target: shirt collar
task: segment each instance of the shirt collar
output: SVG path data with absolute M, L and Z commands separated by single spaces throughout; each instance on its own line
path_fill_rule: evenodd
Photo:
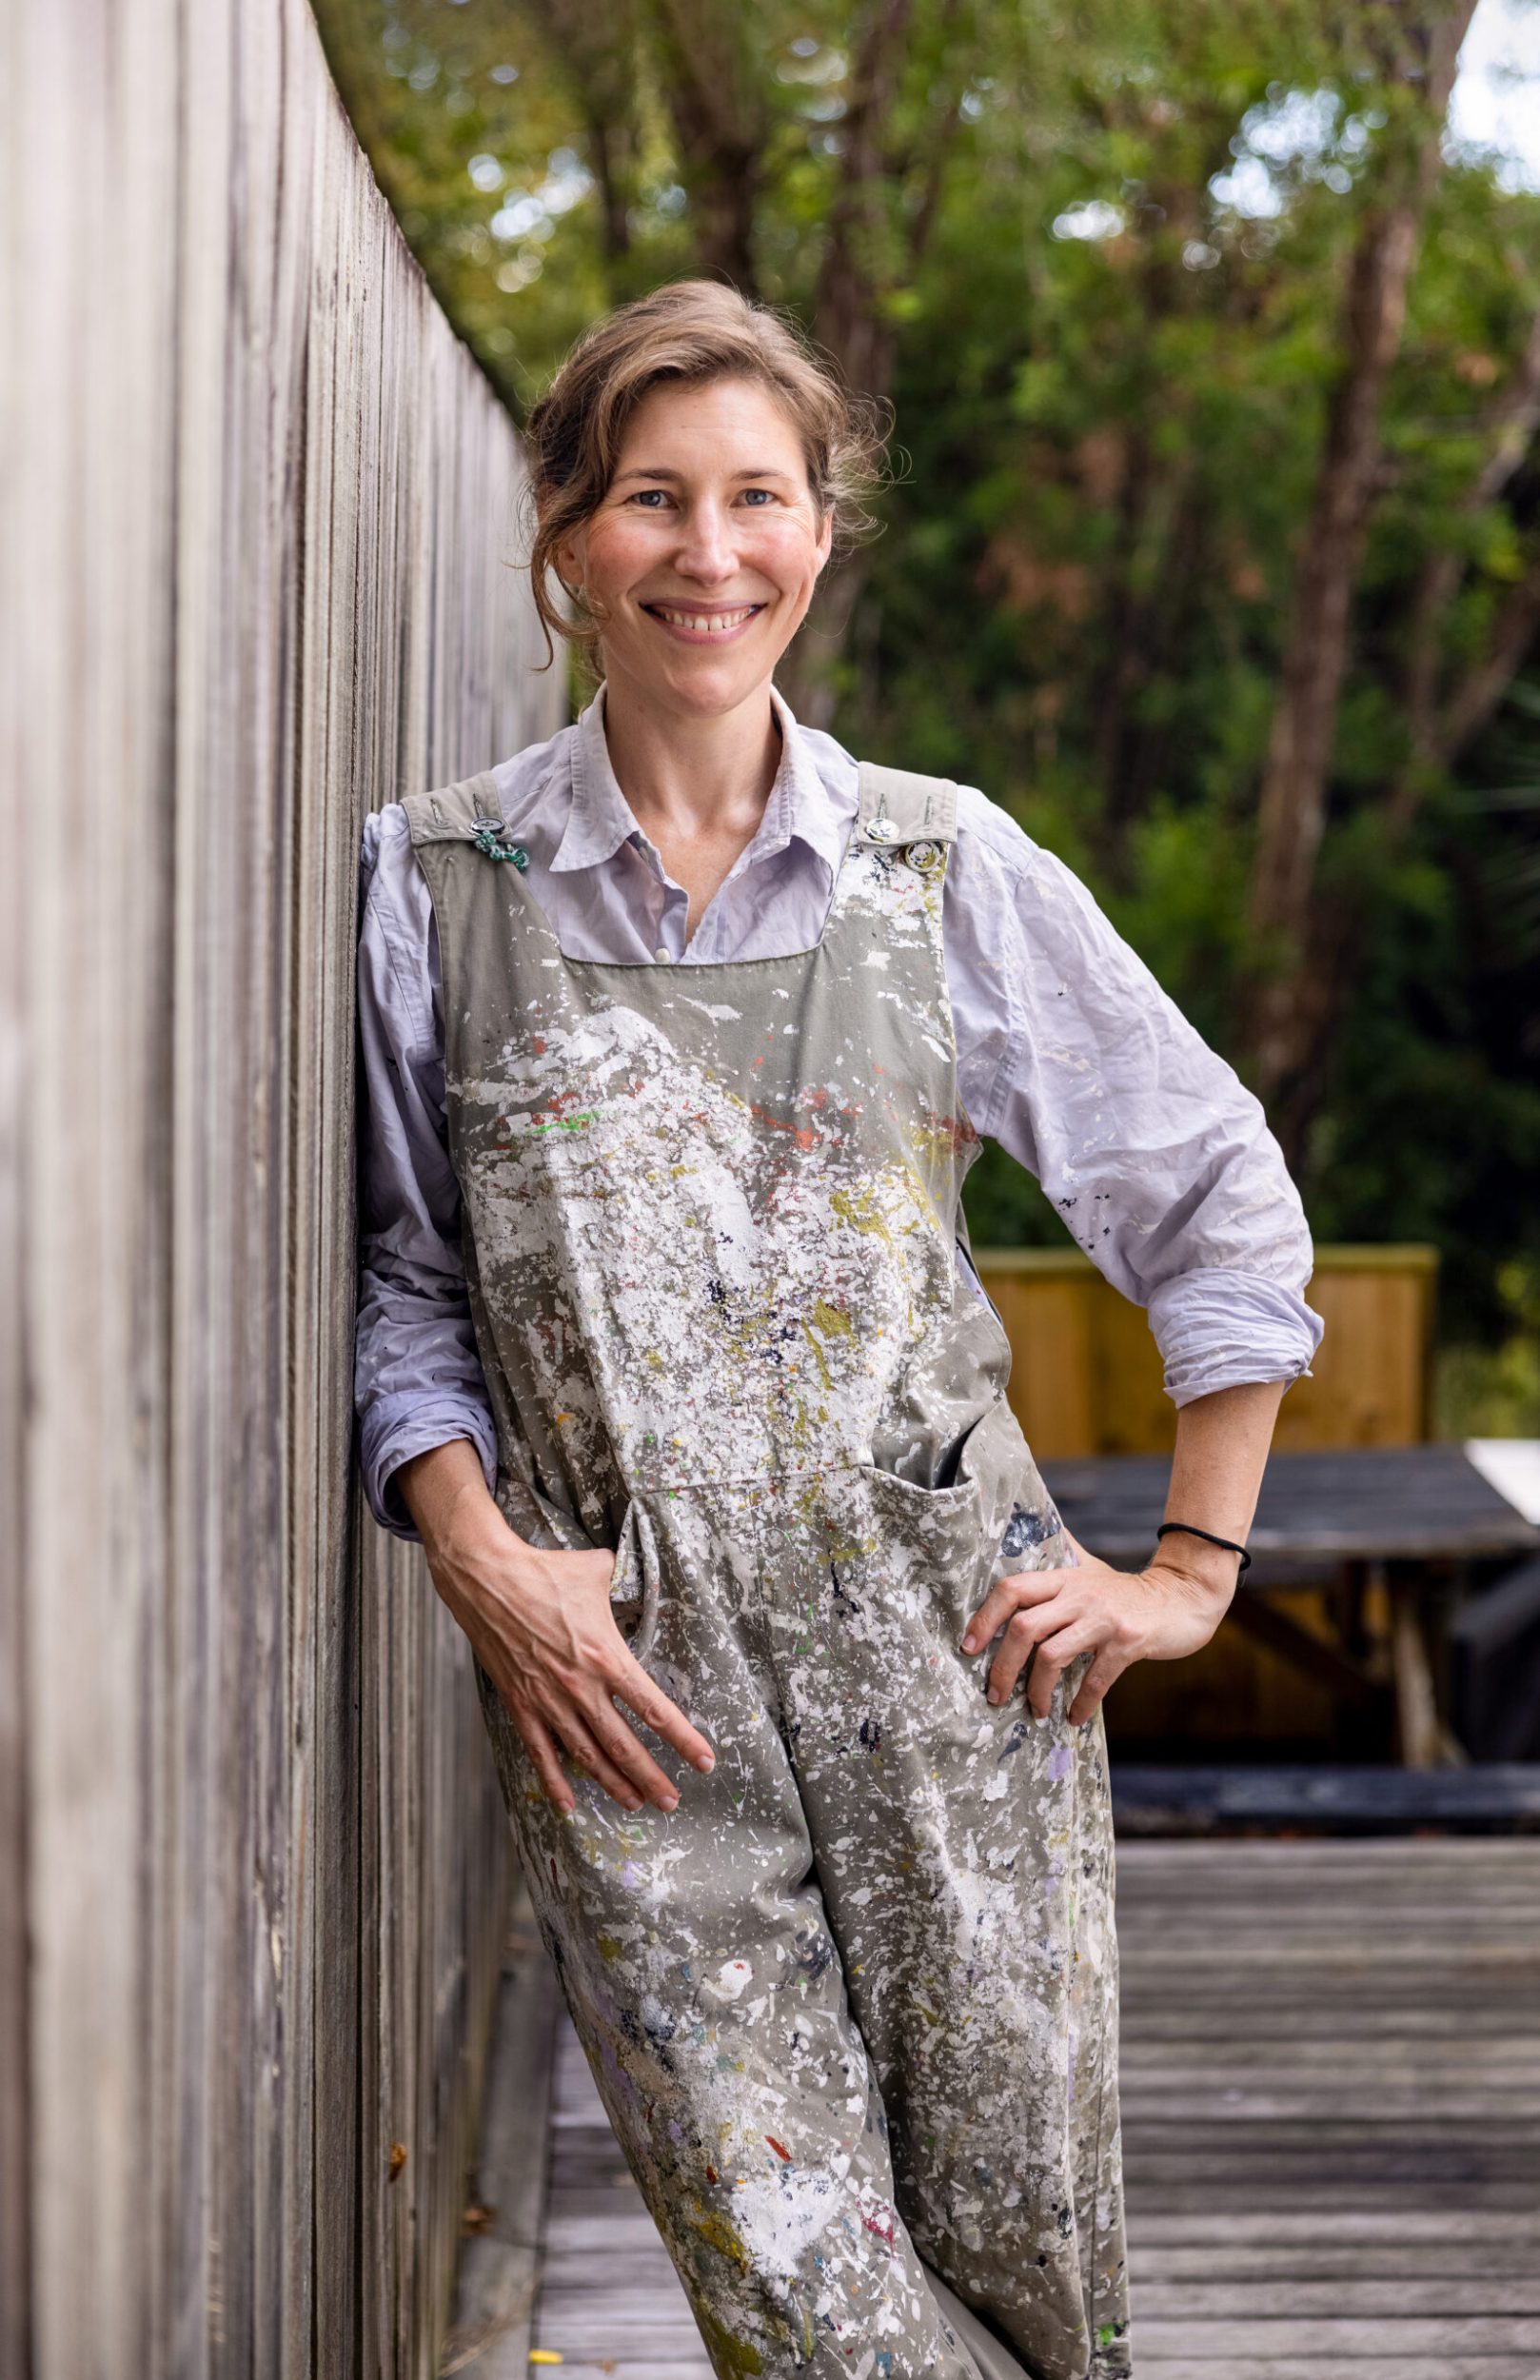
M 549 866 L 557 873 L 602 865 L 626 842 L 651 849 L 616 779 L 604 732 L 604 686 L 602 683 L 574 726 L 570 746 L 571 802 L 566 824 Z M 842 855 L 843 832 L 808 744 L 783 697 L 772 686 L 771 703 L 781 732 L 781 756 L 760 825 L 735 868 L 734 874 L 800 840 L 822 861 L 832 884 Z

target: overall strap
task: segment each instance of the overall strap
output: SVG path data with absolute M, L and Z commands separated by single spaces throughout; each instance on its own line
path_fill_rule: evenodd
M 860 798 L 853 841 L 858 843 L 896 846 L 922 843 L 948 844 L 955 839 L 958 785 L 951 781 L 864 762 L 859 766 Z
M 475 840 L 475 829 L 482 821 L 500 822 L 500 807 L 495 779 L 489 770 L 440 789 L 409 795 L 403 803 L 414 846 L 436 843 Z

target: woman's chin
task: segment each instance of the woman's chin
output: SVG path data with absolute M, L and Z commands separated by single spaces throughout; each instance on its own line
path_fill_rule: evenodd
M 681 716 L 696 718 L 721 716 L 737 708 L 769 684 L 784 646 L 779 643 L 757 649 L 748 645 L 716 655 L 701 645 L 603 654 L 605 669 L 612 682 L 617 675 L 631 679 L 652 703 L 663 702 Z

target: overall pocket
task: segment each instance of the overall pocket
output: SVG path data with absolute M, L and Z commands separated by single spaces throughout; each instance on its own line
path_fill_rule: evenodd
M 929 1572 L 943 1609 L 953 1620 L 968 1620 L 997 1578 L 1063 1558 L 1058 1519 L 1009 1403 L 1002 1398 L 990 1404 L 965 1433 L 957 1453 L 955 1480 L 946 1487 L 926 1487 L 875 1467 L 869 1474 L 874 1502 L 891 1526 L 896 1541 Z
M 969 1455 L 982 1423 L 974 1423 L 962 1440 L 954 1479 L 945 1486 L 923 1485 L 875 1465 L 861 1475 L 869 1492 L 870 1508 L 879 1525 L 879 1575 L 922 1586 L 938 1614 L 944 1614 L 949 1632 L 957 1633 L 982 1597 L 993 1550 L 986 1499 L 979 1478 L 970 1465 Z
M 612 1614 L 633 1657 L 644 1664 L 656 1636 L 661 1596 L 661 1573 L 656 1537 L 651 1518 L 633 1497 L 625 1505 L 618 1534 L 609 1589 Z

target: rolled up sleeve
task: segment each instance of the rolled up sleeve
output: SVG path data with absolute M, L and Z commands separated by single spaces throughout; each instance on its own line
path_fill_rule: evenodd
M 1186 1020 L 1072 872 L 989 804 L 991 814 L 970 878 L 973 938 L 990 944 L 989 984 L 972 981 L 954 1008 L 978 1007 L 975 1039 L 981 1053 L 994 1043 L 987 1074 L 976 1074 L 974 1121 L 1035 1175 L 1078 1244 L 1123 1294 L 1145 1307 L 1163 1360 L 1167 1392 L 1178 1406 L 1227 1386 L 1293 1379 L 1308 1371 L 1324 1327 L 1303 1298 L 1314 1259 L 1301 1201 L 1257 1100 Z
M 496 1485 L 496 1434 L 477 1350 L 460 1243 L 460 1194 L 449 1160 L 442 1046 L 435 1021 L 436 973 L 430 898 L 411 852 L 405 812 L 395 805 L 366 821 L 361 856 L 361 919 L 357 971 L 362 1101 L 360 1160 L 361 1230 L 355 1384 L 360 1459 L 366 1498 L 376 1520 L 398 1537 L 418 1538 L 392 1475 L 411 1457 L 460 1437 L 475 1444 L 489 1489 Z

